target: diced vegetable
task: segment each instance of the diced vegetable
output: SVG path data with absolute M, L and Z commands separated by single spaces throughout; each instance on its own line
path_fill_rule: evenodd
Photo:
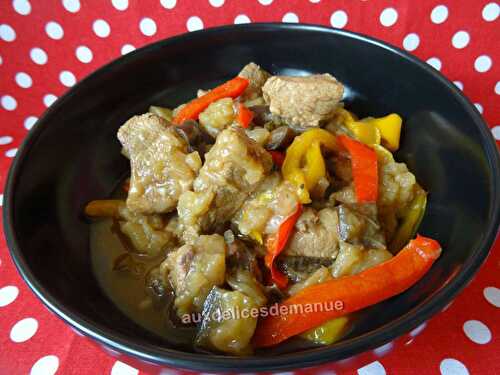
M 299 198 L 301 203 L 310 203 L 311 199 L 309 193 L 314 187 L 321 177 L 324 177 L 326 172 L 324 165 L 324 160 L 321 153 L 320 146 L 323 146 L 332 151 L 337 150 L 337 141 L 334 135 L 323 129 L 316 128 L 305 132 L 295 138 L 292 144 L 288 147 L 282 169 L 283 178 L 297 186 Z
M 250 125 L 254 116 L 252 111 L 247 108 L 243 103 L 239 103 L 238 110 L 238 115 L 237 120 L 240 125 L 244 128 L 248 128 Z
M 427 195 L 425 191 L 421 190 L 415 197 L 403 218 L 403 220 L 389 246 L 391 252 L 395 253 L 401 249 L 415 234 L 421 222 L 425 212 L 427 200 Z
M 95 200 L 88 203 L 85 208 L 84 211 L 87 216 L 99 218 L 100 217 L 115 217 L 115 218 L 119 217 L 119 213 L 120 209 L 125 203 L 121 200 Z
M 278 311 L 286 311 L 290 313 L 270 316 L 259 322 L 253 341 L 256 347 L 265 347 L 275 345 L 291 337 L 318 326 L 329 320 L 343 316 L 380 302 L 405 291 L 421 279 L 440 255 L 441 247 L 437 241 L 417 235 L 417 238 L 411 241 L 394 257 L 387 261 L 355 275 L 343 277 L 308 287 L 286 300 L 278 306 Z M 305 309 L 312 304 L 316 306 L 321 305 L 323 309 Z M 302 311 L 293 310 L 289 307 L 299 305 L 303 307 Z
M 302 212 L 302 205 L 298 202 L 295 212 L 285 219 L 281 224 L 278 230 L 278 232 L 270 236 L 266 241 L 267 253 L 265 257 L 265 263 L 271 273 L 271 278 L 278 287 L 282 288 L 286 287 L 288 280 L 286 276 L 278 270 L 274 262 L 283 249 L 284 249 L 296 223 Z
M 259 308 L 252 298 L 238 291 L 227 291 L 218 287 L 214 287 L 210 292 L 205 302 L 203 309 L 203 320 L 196 339 L 196 345 L 206 348 L 236 355 L 251 354 L 252 350 L 250 342 L 256 326 L 257 316 L 251 313 Z
M 193 100 L 185 105 L 177 114 L 173 119 L 173 124 L 180 124 L 189 119 L 196 120 L 201 112 L 205 110 L 210 104 L 220 99 L 228 97 L 235 98 L 242 94 L 250 82 L 246 78 L 237 77 L 217 87 L 200 97 Z
M 157 106 L 150 106 L 149 108 L 149 112 L 157 115 L 163 118 L 168 121 L 172 121 L 173 117 L 173 114 L 171 109 L 163 107 Z
M 339 143 L 343 145 L 348 151 L 351 157 L 353 179 L 356 197 L 358 202 L 361 203 L 376 202 L 378 197 L 378 177 L 377 154 L 372 148 L 344 135 L 340 135 L 338 138 Z

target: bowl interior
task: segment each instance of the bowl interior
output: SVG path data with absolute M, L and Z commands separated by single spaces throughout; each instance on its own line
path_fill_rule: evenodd
M 361 116 L 377 116 L 397 111 L 404 119 L 402 146 L 396 157 L 406 163 L 429 194 L 428 209 L 419 232 L 439 240 L 444 249 L 441 257 L 425 278 L 408 291 L 374 308 L 378 312 L 358 324 L 351 338 L 381 331 L 382 326 L 402 317 L 410 317 L 413 323 L 406 326 L 408 331 L 421 320 L 416 312 L 460 274 L 464 274 L 476 258 L 484 258 L 488 249 L 480 248 L 488 238 L 496 207 L 494 166 L 497 161 L 491 155 L 491 143 L 480 129 L 482 125 L 479 115 L 454 87 L 427 67 L 390 48 L 351 34 L 314 27 L 255 25 L 251 27 L 234 27 L 195 33 L 159 43 L 137 51 L 102 69 L 80 83 L 54 105 L 38 123 L 26 144 L 19 153 L 10 180 L 9 211 L 12 236 L 17 243 L 12 253 L 34 290 L 54 309 L 76 318 L 84 330 L 99 331 L 102 340 L 118 340 L 122 343 L 134 343 L 136 349 L 158 354 L 154 359 L 164 361 L 160 353 L 173 354 L 166 349 L 180 349 L 144 330 L 122 315 L 99 288 L 91 271 L 89 252 L 88 223 L 82 215 L 82 209 L 89 200 L 108 197 L 129 167 L 127 161 L 121 154 L 115 131 L 132 115 L 145 112 L 150 104 L 173 107 L 193 97 L 198 88 L 208 88 L 237 74 L 240 68 L 252 60 L 272 73 L 296 75 L 329 72 L 346 85 L 346 106 Z M 395 330 L 365 344 L 365 348 L 390 339 L 399 332 Z M 330 360 L 347 355 L 340 349 L 350 347 L 348 340 L 335 346 L 341 351 L 331 352 Z M 258 355 L 276 358 L 276 351 L 267 351 Z M 442 299 L 431 302 L 442 307 L 448 302 Z M 291 350 L 284 346 L 278 352 Z M 206 356 L 198 354 L 200 361 Z

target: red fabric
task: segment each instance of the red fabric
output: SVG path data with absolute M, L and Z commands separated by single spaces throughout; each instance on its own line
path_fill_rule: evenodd
M 26 134 L 30 116 L 39 117 L 46 108 L 43 100 L 50 101 L 49 93 L 60 97 L 68 88 L 60 82 L 60 72 L 69 71 L 79 80 L 100 66 L 120 56 L 122 47 L 127 43 L 137 47 L 183 32 L 200 25 L 192 16 L 200 17 L 205 28 L 234 22 L 248 17 L 252 22 L 292 20 L 308 23 L 339 26 L 376 37 L 400 47 L 411 45 L 412 33 L 418 34 L 419 44 L 411 52 L 420 58 L 441 66 L 441 72 L 451 80 L 458 81 L 464 92 L 482 111 L 495 136 L 500 140 L 500 66 L 498 2 L 490 0 L 462 2 L 450 0 L 393 1 L 377 0 L 310 0 L 239 0 L 178 0 L 125 1 L 121 0 L 5 1 L 0 2 L 0 186 L 4 185 L 7 172 L 16 149 Z M 348 370 L 346 374 L 419 374 L 434 373 L 451 374 L 452 365 L 458 366 L 457 374 L 483 374 L 500 374 L 500 339 L 499 301 L 500 244 L 498 240 L 490 257 L 475 279 L 448 309 L 431 320 L 411 345 L 396 348 L 365 368 Z M 28 374 L 33 365 L 33 373 L 53 374 L 136 374 L 133 368 L 125 368 L 110 356 L 85 340 L 45 309 L 24 284 L 11 262 L 3 239 L 0 243 L 0 374 Z M 156 23 L 156 32 L 151 36 L 144 35 L 138 25 L 145 16 L 151 18 Z M 105 20 L 111 29 L 108 37 L 99 37 L 93 30 L 93 22 L 99 19 Z M 50 38 L 45 30 L 49 21 L 55 21 L 62 27 L 64 35 L 59 39 Z M 33 62 L 29 53 L 35 47 L 43 49 L 49 58 L 42 66 Z M 93 59 L 83 64 L 74 53 L 82 45 L 92 49 Z M 391 26 L 383 26 L 380 19 L 389 24 L 394 13 L 386 8 L 394 8 L 398 18 Z M 461 47 L 468 37 L 458 31 L 465 31 L 469 37 L 469 43 L 462 49 L 452 46 L 452 39 Z M 17 75 L 20 85 L 14 79 L 19 72 L 28 73 L 33 83 L 27 88 L 30 79 Z M 315 373 L 328 370 L 328 365 L 319 369 L 294 372 L 299 373 Z M 469 335 L 484 344 L 474 343 L 464 332 L 464 324 Z M 445 12 L 448 17 L 440 23 L 432 22 L 431 15 L 439 22 Z M 74 13 L 64 8 L 63 3 L 70 9 L 80 8 Z M 51 34 L 57 36 L 57 29 L 51 27 Z M 16 287 L 20 294 L 10 303 L 15 294 Z M 119 10 L 121 4 L 127 5 L 125 10 Z M 459 360 L 462 365 L 449 359 Z

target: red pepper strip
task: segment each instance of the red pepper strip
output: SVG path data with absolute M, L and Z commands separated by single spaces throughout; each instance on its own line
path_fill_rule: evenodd
M 378 195 L 378 177 L 377 154 L 372 148 L 364 144 L 344 135 L 340 135 L 338 138 L 339 143 L 345 147 L 351 156 L 352 171 L 354 183 L 355 194 L 358 202 L 376 202 Z
M 250 82 L 246 79 L 241 77 L 237 77 L 217 87 L 208 92 L 204 95 L 191 101 L 184 106 L 175 117 L 172 122 L 178 125 L 189 119 L 197 120 L 200 113 L 206 109 L 210 104 L 220 99 L 228 97 L 235 98 L 242 94 Z
M 266 347 L 275 345 L 291 337 L 318 326 L 327 321 L 359 310 L 380 302 L 403 292 L 421 279 L 441 253 L 441 246 L 437 241 L 417 235 L 417 238 L 411 241 L 395 256 L 389 260 L 355 275 L 338 278 L 308 287 L 278 305 L 279 315 L 271 315 L 260 321 L 253 338 L 254 347 Z M 310 307 L 321 305 L 321 309 Z M 339 304 L 341 308 L 333 308 Z
M 248 128 L 254 116 L 253 112 L 247 108 L 244 104 L 240 103 L 239 102 L 238 111 L 238 115 L 237 120 L 240 125 L 244 128 Z
M 282 152 L 271 150 L 272 151 L 267 151 L 271 154 L 274 164 L 281 168 L 285 159 L 285 154 Z
M 296 210 L 281 223 L 276 234 L 270 236 L 266 242 L 267 251 L 268 251 L 265 257 L 265 263 L 271 273 L 271 278 L 280 289 L 286 287 L 288 280 L 287 276 L 279 271 L 274 263 L 274 261 L 285 247 L 287 242 L 293 231 L 295 224 L 302 213 L 302 205 L 298 202 Z

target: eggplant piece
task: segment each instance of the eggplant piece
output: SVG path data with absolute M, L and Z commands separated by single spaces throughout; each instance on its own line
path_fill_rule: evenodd
M 278 268 L 283 272 L 294 282 L 300 282 L 306 279 L 314 272 L 322 266 L 326 267 L 330 266 L 333 262 L 332 258 L 313 257 L 299 256 L 284 256 L 278 258 L 277 263 Z
M 238 291 L 228 291 L 217 287 L 213 287 L 205 301 L 202 314 L 202 321 L 197 335 L 195 341 L 195 346 L 210 350 L 237 355 L 246 355 L 251 354 L 252 350 L 250 342 L 255 330 L 257 324 L 258 306 L 253 299 Z
M 281 148 L 287 148 L 292 142 L 295 136 L 295 132 L 287 126 L 281 126 L 271 131 L 270 137 L 265 147 L 266 149 L 271 150 L 275 150 Z
M 378 222 L 377 215 L 377 210 L 375 204 L 360 204 L 352 205 L 342 204 L 337 207 L 339 219 L 338 231 L 340 240 L 356 245 L 362 245 L 368 248 L 382 249 L 386 248 L 384 233 Z

